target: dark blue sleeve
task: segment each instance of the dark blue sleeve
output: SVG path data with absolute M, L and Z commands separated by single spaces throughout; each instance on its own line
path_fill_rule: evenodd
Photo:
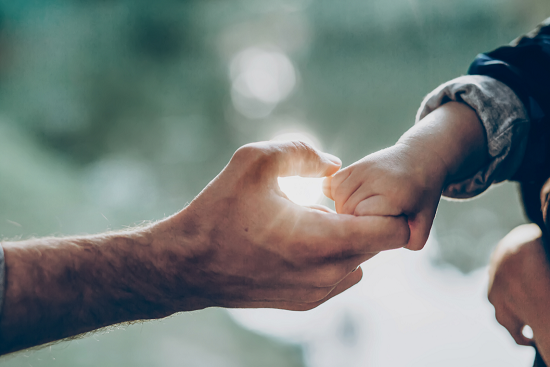
M 510 87 L 522 101 L 528 112 L 531 124 L 527 148 L 521 165 L 517 172 L 511 179 L 523 182 L 537 182 L 550 177 L 550 24 L 549 19 L 535 31 L 515 41 L 512 45 L 501 47 L 491 52 L 480 54 L 471 65 L 468 73 L 472 75 L 482 75 L 489 76 L 502 82 Z

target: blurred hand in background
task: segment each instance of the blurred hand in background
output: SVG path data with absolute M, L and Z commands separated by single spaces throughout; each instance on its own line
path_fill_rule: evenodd
M 491 259 L 489 273 L 490 274 L 488 296 L 495 309 L 496 320 L 507 329 L 517 344 L 526 346 L 535 345 L 547 364 L 550 360 L 550 318 L 548 314 L 548 304 L 550 304 L 550 269 L 542 242 L 542 233 L 536 224 L 528 224 L 517 227 L 501 240 Z M 533 329 L 533 340 L 523 335 L 523 329 L 527 325 Z

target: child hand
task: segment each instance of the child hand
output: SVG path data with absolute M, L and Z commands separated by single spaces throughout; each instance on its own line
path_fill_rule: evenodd
M 447 171 L 444 161 L 434 152 L 411 144 L 398 143 L 391 147 L 371 154 L 325 180 L 323 190 L 326 196 L 334 200 L 337 213 L 365 216 L 375 215 L 382 216 L 406 216 L 410 227 L 410 238 L 407 247 L 412 250 L 418 250 L 422 249 L 428 238 L 442 191 Z
M 410 229 L 410 238 L 406 247 L 412 250 L 421 250 L 428 238 L 443 189 L 448 182 L 456 182 L 472 175 L 488 162 L 488 148 L 484 128 L 475 111 L 465 104 L 458 102 L 448 102 L 427 115 L 424 119 L 410 129 L 401 137 L 396 145 L 370 155 L 339 172 L 325 181 L 324 194 L 335 201 L 337 213 L 350 214 L 361 216 L 375 215 L 386 216 L 406 216 Z

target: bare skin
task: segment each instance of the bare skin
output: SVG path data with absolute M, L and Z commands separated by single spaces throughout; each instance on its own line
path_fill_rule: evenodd
M 443 188 L 451 183 L 467 177 L 484 165 L 487 160 L 487 144 L 483 127 L 476 113 L 466 104 L 451 102 L 443 105 L 431 113 L 405 133 L 394 146 L 369 155 L 325 180 L 324 191 L 326 196 L 335 200 L 336 211 L 342 214 L 396 216 L 405 215 L 408 219 L 411 235 L 407 248 L 414 250 L 421 250 L 426 242 L 432 225 Z
M 526 346 L 535 345 L 546 363 L 550 362 L 550 315 L 547 308 L 550 303 L 550 269 L 542 243 L 542 234 L 537 225 L 530 224 L 517 227 L 501 240 L 491 258 L 489 274 L 490 276 L 488 294 L 489 300 L 495 308 L 495 314 L 497 321 L 507 329 L 517 344 Z M 521 333 L 525 325 L 529 325 L 533 331 L 533 340 L 527 338 Z
M 381 251 L 403 247 L 409 239 L 409 228 L 404 217 L 358 217 L 324 212 L 298 206 L 287 199 L 278 187 L 277 176 L 299 175 L 316 178 L 331 175 L 340 168 L 341 162 L 335 157 L 321 153 L 303 143 L 288 143 L 258 143 L 239 148 L 224 170 L 206 187 L 188 207 L 173 216 L 144 228 L 86 237 L 33 239 L 27 241 L 3 243 L 6 265 L 6 283 L 5 298 L 0 323 L 0 354 L 6 353 L 68 337 L 109 325 L 132 320 L 160 318 L 179 312 L 214 307 L 264 307 L 308 311 L 359 282 L 363 274 L 359 265 Z
M 396 145 L 370 155 L 325 180 L 324 194 L 335 199 L 337 212 L 358 215 L 407 215 L 411 235 L 407 248 L 415 250 L 423 248 L 430 231 L 443 188 L 449 184 L 465 178 L 480 169 L 487 160 L 487 145 L 481 123 L 475 112 L 466 105 L 454 102 L 442 105 L 401 137 Z M 508 330 L 516 342 L 521 345 L 536 345 L 545 360 L 550 363 L 550 317 L 548 307 L 550 300 L 550 268 L 543 249 L 540 229 L 535 225 L 527 225 L 514 230 L 502 240 L 491 260 L 490 271 L 489 300 L 494 305 L 497 320 Z M 524 337 L 521 331 L 525 325 L 530 325 L 534 333 L 533 341 Z

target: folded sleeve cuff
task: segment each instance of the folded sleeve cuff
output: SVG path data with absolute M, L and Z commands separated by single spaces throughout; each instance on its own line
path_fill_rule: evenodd
M 526 148 L 530 122 L 527 112 L 522 102 L 512 90 L 503 83 L 490 77 L 477 75 L 470 75 L 457 78 L 441 85 L 428 95 L 422 103 L 416 118 L 417 123 L 430 113 L 440 106 L 448 102 L 453 101 L 465 103 L 475 110 L 483 124 L 488 144 L 489 163 L 472 176 L 462 181 L 453 183 L 444 189 L 443 195 L 452 198 L 468 198 L 478 195 L 487 189 L 491 184 L 501 182 L 512 177 L 520 165 Z

